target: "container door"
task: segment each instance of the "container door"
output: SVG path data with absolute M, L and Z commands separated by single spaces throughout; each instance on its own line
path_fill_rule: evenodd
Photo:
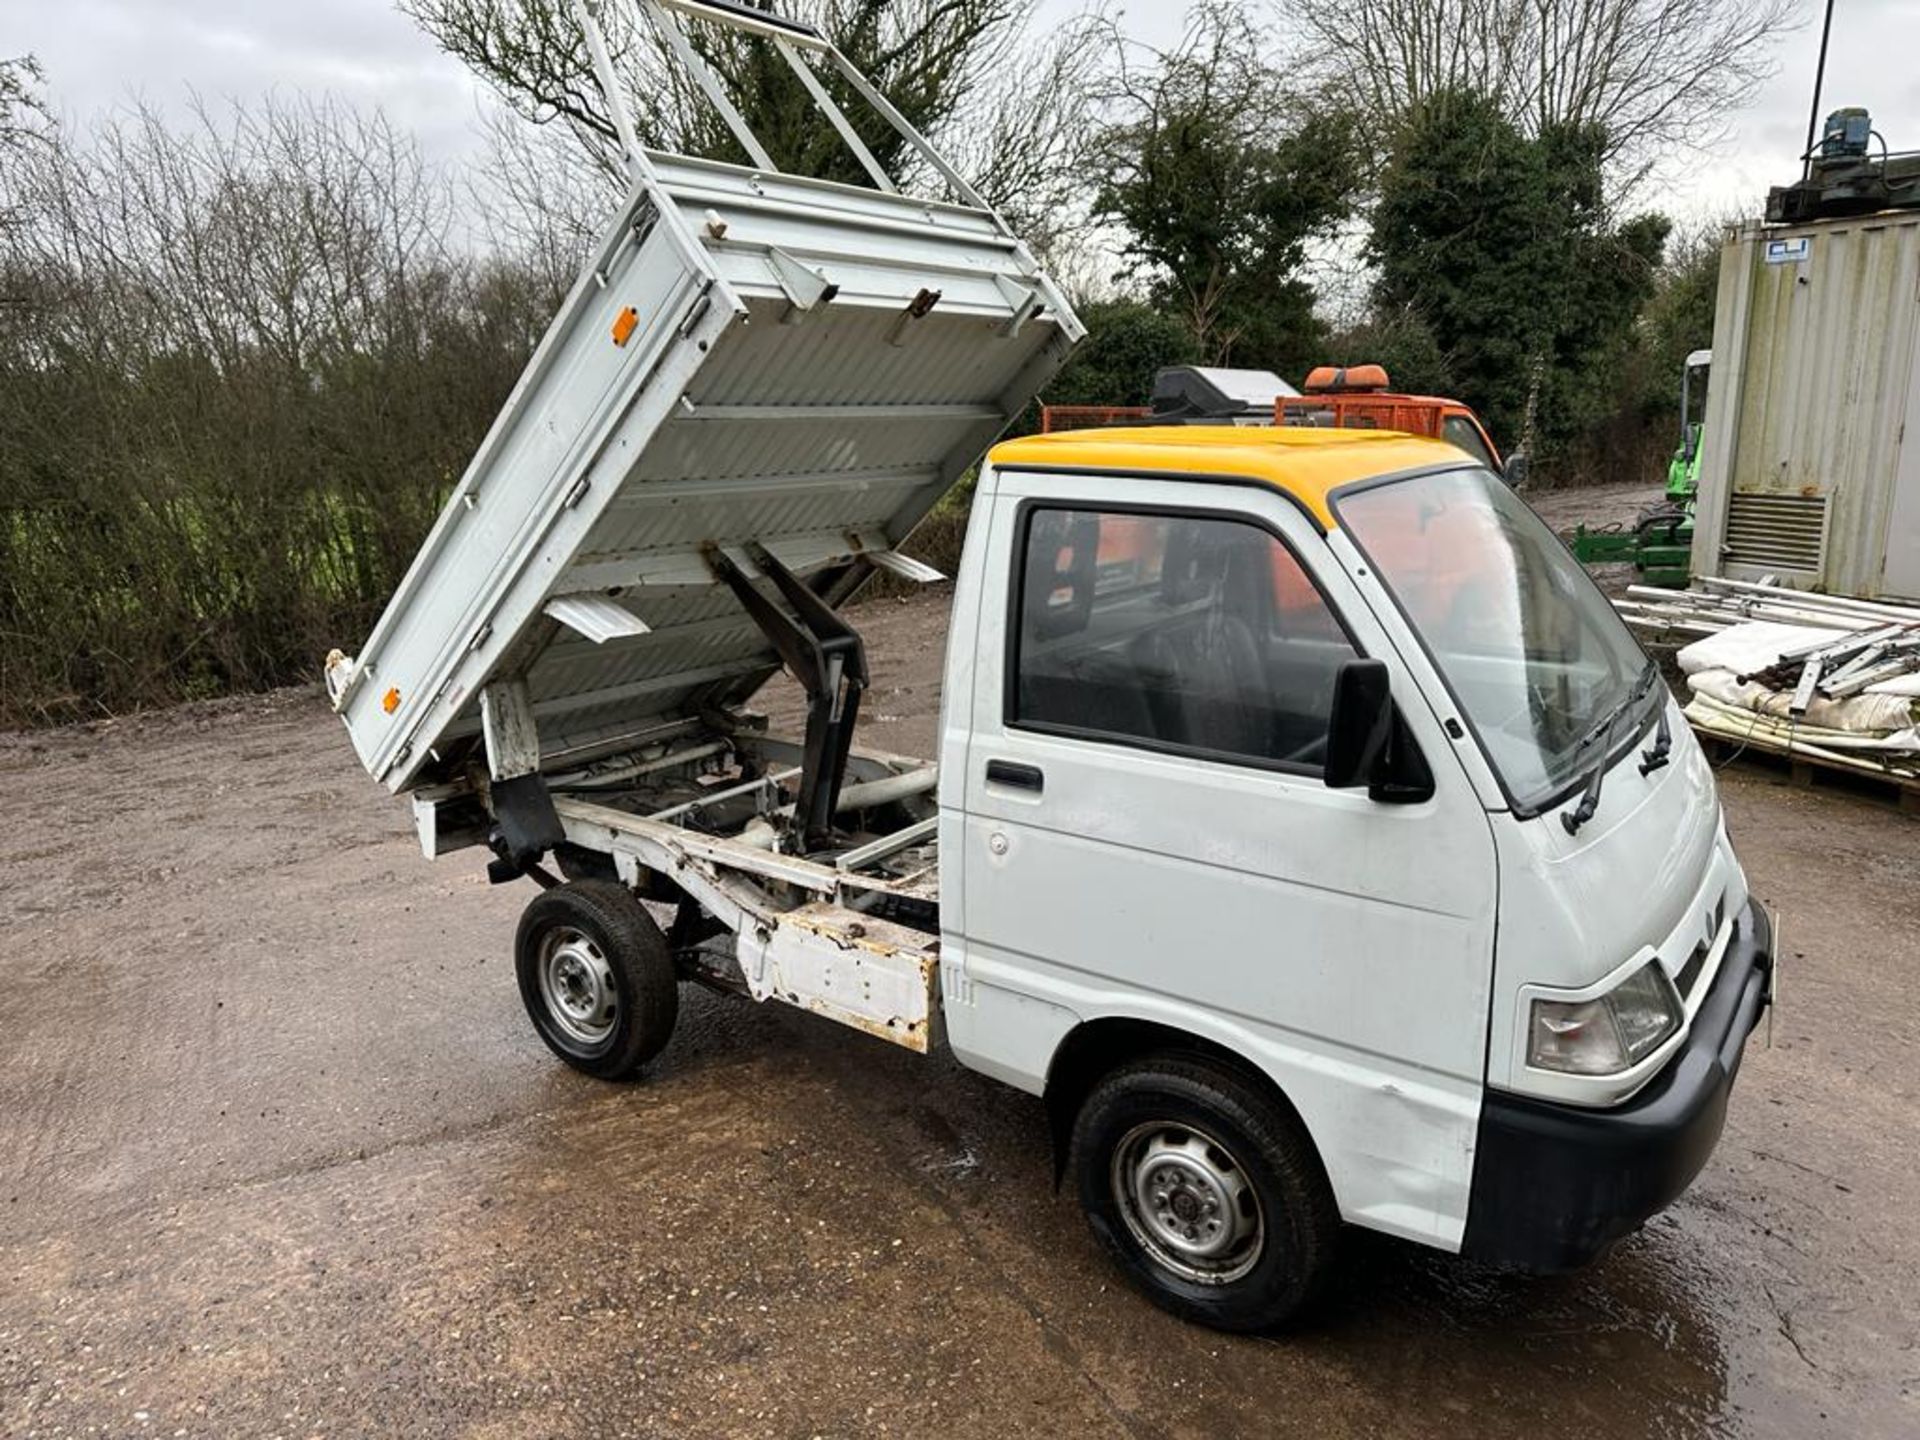
M 1296 1105 L 1322 1152 L 1344 1213 L 1366 1224 L 1447 1247 L 1464 1221 L 1484 1063 L 1495 906 L 1494 859 L 1488 816 L 1361 598 L 1333 562 L 1324 538 L 1276 493 L 1242 487 L 1002 473 L 991 516 L 988 573 L 1013 578 L 983 594 L 965 785 L 963 943 L 969 1004 L 948 1007 L 954 1049 L 983 1068 L 1006 1074 L 1022 1062 L 1000 1048 L 1023 1040 L 1034 1012 L 1147 1019 L 1212 1039 L 1264 1066 Z M 1356 654 L 1386 658 L 1414 733 L 1437 773 L 1437 794 L 1425 804 L 1397 807 L 1324 785 L 1322 769 L 1335 674 Z
M 1894 492 L 1889 516 L 1883 591 L 1891 596 L 1920 601 L 1920 364 L 1914 364 L 1909 380 L 1901 440 L 1894 475 Z

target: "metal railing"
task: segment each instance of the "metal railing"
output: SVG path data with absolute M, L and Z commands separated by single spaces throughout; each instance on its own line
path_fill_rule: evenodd
M 711 104 L 756 167 L 771 174 L 783 173 L 730 97 L 725 86 L 691 41 L 684 21 L 729 29 L 768 41 L 791 68 L 814 105 L 841 138 L 880 191 L 901 194 L 899 185 L 883 166 L 828 89 L 816 62 L 829 64 L 944 182 L 955 200 L 993 215 L 993 207 L 833 44 L 814 27 L 729 0 L 631 0 L 641 17 Z M 617 138 L 636 180 L 654 179 L 602 30 L 589 0 L 573 0 L 573 9 L 585 35 L 595 74 L 610 109 Z

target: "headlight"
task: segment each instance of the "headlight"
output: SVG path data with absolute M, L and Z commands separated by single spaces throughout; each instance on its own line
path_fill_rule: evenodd
M 1679 996 L 1657 960 L 1629 977 L 1608 994 L 1587 1002 L 1565 1002 L 1537 999 L 1532 1002 L 1528 1063 L 1536 1068 L 1578 1075 L 1613 1075 L 1627 1070 L 1660 1047 L 1681 1026 L 1682 1014 Z

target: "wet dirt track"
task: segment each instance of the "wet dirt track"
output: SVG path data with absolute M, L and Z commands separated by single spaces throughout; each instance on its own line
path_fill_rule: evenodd
M 1920 1031 L 1920 826 L 1857 798 L 1795 791 L 1739 766 L 1722 777 L 1732 822 L 1757 891 L 1786 914 L 1787 1005 L 1770 1052 L 1755 1037 L 1722 1145 L 1693 1193 L 1593 1272 L 1550 1282 L 1500 1276 L 1397 1243 L 1353 1235 L 1333 1301 L 1308 1330 L 1276 1339 L 1228 1339 L 1167 1319 L 1115 1285 L 1069 1198 L 1054 1194 L 1039 1103 L 993 1083 L 799 1014 L 688 992 L 680 1032 L 643 1084 L 598 1086 L 553 1063 L 523 1019 L 508 960 L 513 925 L 531 887 L 489 888 L 478 859 L 420 860 L 406 813 L 359 772 L 338 725 L 314 697 L 281 695 L 0 743 L 0 1436 L 429 1436 L 794 1435 L 1909 1436 L 1920 1432 L 1920 1203 L 1913 1048 Z M 863 610 L 877 671 L 864 736 L 878 747 L 926 752 L 932 738 L 944 596 Z

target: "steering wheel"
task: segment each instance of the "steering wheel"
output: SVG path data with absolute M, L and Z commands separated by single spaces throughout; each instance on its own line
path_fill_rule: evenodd
M 1551 697 L 1542 686 L 1530 681 L 1527 686 L 1528 712 L 1532 728 L 1528 737 L 1551 742 L 1556 735 L 1566 736 L 1576 729 L 1583 718 Z
M 1564 728 L 1574 718 L 1554 700 L 1545 687 L 1529 679 L 1526 684 L 1524 703 L 1501 716 L 1490 728 L 1521 739 L 1534 740 L 1541 736 L 1552 734 L 1556 728 Z

